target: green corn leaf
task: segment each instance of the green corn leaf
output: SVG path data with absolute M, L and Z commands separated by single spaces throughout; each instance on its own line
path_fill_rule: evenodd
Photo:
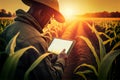
M 24 78 L 24 80 L 30 80 L 28 78 L 30 73 L 42 60 L 49 55 L 53 53 L 45 53 L 41 55 L 29 68 L 25 73 Z
M 92 52 L 95 58 L 96 62 L 98 66 L 100 65 L 100 61 L 98 56 L 96 52 L 94 47 L 88 38 L 81 36 L 79 37 L 82 38 L 86 43 Z
M 106 51 L 105 47 L 103 43 L 103 41 L 99 35 L 98 31 L 95 29 L 95 25 L 93 23 L 92 27 L 91 25 L 87 23 L 89 27 L 95 34 L 96 35 L 99 42 L 100 52 L 100 59 L 101 61 L 104 57 L 106 53 Z M 99 69 L 99 66 L 98 67 Z
M 100 59 L 101 61 L 104 57 L 106 53 L 106 51 L 105 47 L 103 43 L 103 41 L 99 34 L 95 28 L 95 25 L 93 24 L 92 28 L 94 31 L 97 37 L 99 42 L 100 52 Z
M 110 52 L 111 52 L 116 48 L 120 46 L 120 41 L 118 42 L 117 42 L 111 50 Z
M 111 45 L 111 43 L 114 39 L 115 38 L 111 38 L 109 39 L 108 39 L 102 43 L 105 45 L 110 42 Z
M 38 51 L 32 46 L 30 46 L 25 48 L 24 48 L 17 51 L 12 55 L 8 57 L 4 65 L 0 76 L 1 80 L 9 80 L 7 79 L 12 80 L 13 80 L 15 69 L 16 71 L 16 67 L 20 58 L 26 50 L 30 49 L 31 48 L 35 49 L 38 53 Z
M 120 48 L 119 50 L 115 50 L 110 53 L 106 54 L 101 63 L 101 66 L 100 67 L 98 80 L 107 80 L 108 74 L 110 70 L 110 69 L 112 66 L 112 64 L 115 59 L 120 53 Z
M 6 47 L 6 51 L 8 51 L 10 47 L 10 55 L 14 54 L 14 50 L 16 46 L 16 39 L 20 33 L 19 31 L 10 41 Z
M 98 76 L 98 73 L 96 69 L 93 65 L 90 65 L 85 63 L 83 64 L 82 64 L 76 67 L 74 71 L 74 73 L 81 67 L 87 67 L 94 71 L 95 75 Z
M 75 74 L 80 76 L 84 78 L 84 80 L 88 80 L 87 79 L 85 75 L 86 74 L 94 72 L 91 70 L 86 70 L 84 71 L 79 71 L 75 73 Z
M 74 73 L 80 76 L 85 80 L 87 80 L 87 79 L 84 73 L 80 71 L 78 72 Z
M 107 38 L 109 39 L 112 38 L 103 32 L 99 32 L 98 31 L 99 35 L 103 35 Z
M 84 70 L 86 71 L 81 71 L 81 73 L 86 74 L 94 72 L 91 70 Z

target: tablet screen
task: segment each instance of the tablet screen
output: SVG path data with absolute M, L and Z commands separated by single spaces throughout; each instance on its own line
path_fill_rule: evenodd
M 67 40 L 56 38 L 54 38 L 51 43 L 48 49 L 48 51 L 54 53 L 58 54 L 62 51 L 64 50 L 62 49 L 65 49 L 65 53 L 68 54 L 70 51 L 73 45 L 74 41 L 72 40 Z

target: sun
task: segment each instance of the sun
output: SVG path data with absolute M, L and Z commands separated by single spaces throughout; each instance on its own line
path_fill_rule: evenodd
M 65 8 L 61 11 L 65 18 L 68 19 L 73 18 L 73 17 L 75 14 L 75 12 L 73 8 L 67 7 L 69 8 Z

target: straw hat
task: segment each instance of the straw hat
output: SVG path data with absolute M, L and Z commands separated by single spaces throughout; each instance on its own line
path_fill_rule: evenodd
M 65 20 L 64 16 L 60 13 L 59 8 L 58 0 L 21 0 L 27 5 L 29 6 L 33 3 L 31 2 L 33 1 L 44 4 L 45 5 L 51 8 L 55 11 L 54 15 L 55 19 L 59 22 L 64 22 Z

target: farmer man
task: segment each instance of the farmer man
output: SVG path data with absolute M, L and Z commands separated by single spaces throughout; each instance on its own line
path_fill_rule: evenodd
M 2 34 L 2 35 L 5 39 L 7 43 L 19 32 L 20 32 L 19 37 L 18 35 L 15 50 L 16 51 L 25 47 L 31 46 L 31 45 L 35 47 L 39 52 L 39 53 L 32 49 L 27 50 L 22 56 L 19 61 L 15 74 L 15 79 L 13 80 L 23 80 L 24 76 L 24 74 L 26 71 L 35 60 L 47 51 L 48 45 L 44 36 L 40 35 L 43 33 L 42 30 L 48 23 L 50 23 L 51 18 L 53 18 L 57 21 L 60 22 L 64 22 L 65 20 L 61 13 L 59 12 L 59 8 L 58 1 L 56 0 L 22 0 L 23 3 L 31 7 L 30 8 L 27 12 L 26 12 L 20 9 L 16 11 L 16 13 L 17 17 L 14 19 L 14 23 L 8 26 L 7 27 Z M 50 61 L 53 59 L 49 56 L 48 56 L 36 67 L 31 72 L 29 76 L 29 79 L 32 80 L 61 80 L 63 71 L 64 70 L 65 62 L 67 55 L 66 55 L 63 50 L 57 57 L 57 60 L 55 60 L 54 64 Z M 5 51 L 8 52 L 9 52 L 9 50 Z

